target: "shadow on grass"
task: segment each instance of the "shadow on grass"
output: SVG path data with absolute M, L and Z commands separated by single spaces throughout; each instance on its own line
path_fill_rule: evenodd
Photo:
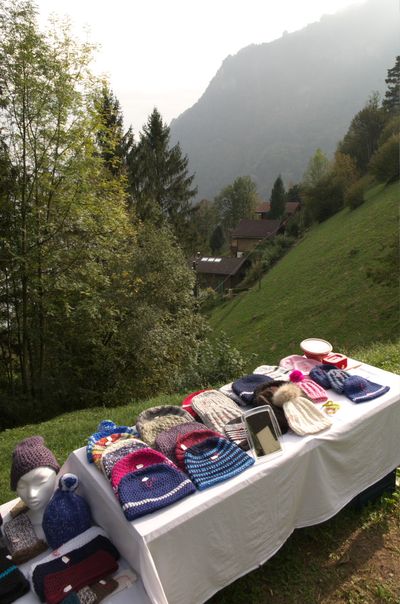
M 367 507 L 359 512 L 346 508 L 330 520 L 314 527 L 296 530 L 277 554 L 258 569 L 238 580 L 211 598 L 207 604 L 317 604 L 338 602 L 354 602 L 359 600 L 350 599 L 342 587 L 347 583 L 352 585 L 353 579 L 363 573 L 371 558 L 385 546 L 385 537 L 391 526 L 398 527 L 400 512 L 400 496 L 396 495 L 396 500 L 383 500 Z M 376 602 L 373 597 L 368 602 Z M 399 528 L 392 528 L 398 533 Z M 373 577 L 366 577 L 372 581 Z

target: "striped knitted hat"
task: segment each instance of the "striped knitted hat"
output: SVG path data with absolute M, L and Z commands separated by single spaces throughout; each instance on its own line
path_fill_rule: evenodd
M 95 445 L 100 439 L 116 434 L 126 433 L 130 434 L 135 435 L 136 433 L 135 429 L 125 426 L 118 426 L 110 420 L 104 420 L 97 426 L 97 431 L 88 438 L 86 450 L 87 456 L 89 463 L 93 463 L 92 451 Z
M 140 469 L 149 467 L 150 465 L 165 463 L 172 465 L 172 462 L 161 453 L 148 447 L 148 448 L 138 450 L 131 453 L 119 460 L 114 466 L 111 473 L 111 484 L 115 493 L 117 493 L 119 484 L 124 476 L 129 473 L 134 472 Z
M 242 401 L 246 404 L 252 403 L 254 396 L 254 391 L 260 384 L 264 384 L 273 381 L 271 377 L 261 374 L 254 374 L 254 373 L 242 377 L 232 383 L 232 389 L 235 394 L 239 396 Z
M 104 452 L 101 458 L 100 468 L 106 478 L 110 480 L 113 467 L 118 461 L 130 453 L 144 448 L 148 448 L 148 445 L 139 439 L 135 438 L 118 441 L 110 445 Z
M 193 418 L 192 415 L 180 407 L 171 405 L 167 405 L 163 406 L 158 406 L 147 409 L 140 414 L 137 419 L 136 426 L 142 439 L 150 445 L 153 446 L 157 436 L 161 431 L 166 430 L 178 424 L 192 422 Z
M 247 431 L 241 419 L 233 419 L 225 425 L 224 430 L 226 436 L 229 440 L 233 442 L 243 450 L 247 451 L 250 448 L 247 436 Z
M 186 471 L 184 460 L 186 450 L 191 447 L 199 443 L 208 438 L 212 437 L 223 438 L 223 435 L 210 429 L 202 430 L 194 430 L 184 435 L 179 435 L 177 439 L 175 450 L 175 456 L 177 465 L 184 471 Z
M 192 403 L 193 408 L 207 427 L 216 431 L 222 433 L 225 425 L 232 419 L 241 417 L 242 411 L 238 405 L 227 396 L 217 390 L 209 390 L 198 395 L 193 398 Z
M 74 537 L 90 528 L 93 523 L 90 508 L 85 499 L 75 493 L 79 482 L 77 476 L 70 473 L 66 473 L 59 478 L 59 485 L 52 498 L 46 507 L 43 517 L 42 526 L 47 541 L 50 547 L 54 550 Z
M 308 377 L 304 376 L 301 371 L 295 370 L 290 373 L 290 380 L 299 386 L 299 387 L 306 395 L 311 400 L 316 403 L 322 403 L 327 401 L 328 397 L 324 389 L 318 384 Z
M 350 376 L 348 372 L 341 370 L 337 369 L 335 366 L 327 364 L 320 364 L 313 369 L 308 376 L 321 386 L 326 389 L 334 389 L 336 392 L 341 393 L 343 392 L 343 383 L 346 378 Z
M 353 375 L 345 379 L 343 393 L 355 403 L 365 402 L 376 398 L 384 394 L 391 389 L 387 386 L 383 386 L 357 375 Z
M 344 392 L 344 385 L 346 381 L 350 376 L 350 374 L 343 370 L 334 368 L 326 374 L 330 383 L 330 387 L 340 394 Z
M 119 483 L 118 494 L 122 510 L 127 520 L 131 521 L 142 516 L 153 512 L 169 505 L 187 496 L 195 491 L 195 487 L 189 478 L 177 468 L 171 464 L 162 463 L 160 464 L 155 464 L 128 474 L 123 477 Z
M 117 433 L 102 438 L 94 444 L 92 451 L 92 457 L 93 461 L 98 468 L 101 469 L 101 460 L 103 455 L 108 448 L 115 443 L 128 440 L 135 439 L 134 435 L 130 433 Z
M 254 464 L 255 460 L 233 443 L 223 438 L 211 437 L 187 449 L 185 453 L 184 459 L 188 474 L 198 489 L 201 490 L 211 487 L 219 483 L 229 479 L 239 474 Z
M 207 428 L 204 424 L 194 421 L 193 422 L 177 425 L 167 430 L 161 432 L 157 437 L 155 443 L 155 449 L 162 453 L 176 464 L 175 450 L 178 437 L 186 434 L 195 430 L 205 431 Z

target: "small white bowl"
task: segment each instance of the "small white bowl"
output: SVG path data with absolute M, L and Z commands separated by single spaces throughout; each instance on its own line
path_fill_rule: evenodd
M 300 347 L 303 352 L 307 358 L 315 359 L 320 360 L 332 351 L 333 347 L 329 342 L 323 339 L 317 338 L 309 338 L 304 340 L 300 343 Z

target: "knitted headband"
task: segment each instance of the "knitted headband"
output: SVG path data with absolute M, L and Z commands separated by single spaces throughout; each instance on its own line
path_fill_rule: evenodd
M 33 436 L 25 439 L 17 444 L 12 454 L 10 482 L 11 490 L 15 491 L 19 480 L 23 475 L 36 468 L 43 467 L 47 467 L 51 468 L 58 474 L 60 467 L 54 455 L 44 444 L 44 439 L 40 436 Z

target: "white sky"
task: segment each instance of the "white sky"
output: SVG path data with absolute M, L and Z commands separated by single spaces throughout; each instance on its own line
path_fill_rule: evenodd
M 96 73 L 107 73 L 113 90 L 121 104 L 126 124 L 133 126 L 135 134 L 141 129 L 155 105 L 167 123 L 194 104 L 202 94 L 227 55 L 234 54 L 249 44 L 267 42 L 280 37 L 285 30 L 291 32 L 319 19 L 323 14 L 331 14 L 351 5 L 359 4 L 361 0 L 205 0 L 195 2 L 191 0 L 37 0 L 41 23 L 52 13 L 71 18 L 76 36 L 82 40 L 88 39 L 84 29 L 89 27 L 89 39 L 100 46 L 93 69 Z

